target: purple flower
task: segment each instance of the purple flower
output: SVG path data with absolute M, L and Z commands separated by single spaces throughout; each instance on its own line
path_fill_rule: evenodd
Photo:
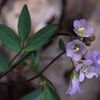
M 83 54 L 85 54 L 86 50 L 86 48 L 85 44 L 80 41 L 77 39 L 76 39 L 72 41 L 67 44 L 66 49 L 66 53 L 68 57 L 70 57 L 75 60 L 78 61 L 81 59 Z
M 73 24 L 74 24 L 74 30 L 77 35 L 81 37 L 89 37 L 93 35 L 94 31 L 93 27 L 90 26 L 88 22 L 84 19 L 79 19 L 81 20 L 75 20 Z
M 76 93 L 77 92 L 81 92 L 80 88 L 80 84 L 78 78 L 78 76 L 77 75 L 73 75 L 71 78 L 68 90 L 67 90 L 66 94 L 68 94 L 72 95 Z
M 78 73 L 79 71 L 79 81 L 81 81 L 82 82 L 85 78 L 86 77 L 89 79 L 93 78 L 94 76 L 98 77 L 98 73 L 96 67 L 93 66 L 93 62 L 92 61 L 88 59 L 88 60 L 83 61 L 82 63 L 77 65 L 75 69 Z
M 86 57 L 86 59 L 89 59 L 93 61 L 93 65 L 95 66 L 97 70 L 99 75 L 100 75 L 100 51 L 98 50 L 93 50 L 95 51 L 91 51 L 87 52 Z
M 91 59 L 97 67 L 100 67 L 100 51 L 98 50 L 93 50 L 95 51 L 91 51 L 87 52 L 86 57 L 87 59 Z

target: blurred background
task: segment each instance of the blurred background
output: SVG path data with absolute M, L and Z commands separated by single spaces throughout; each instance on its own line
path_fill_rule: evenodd
M 41 28 L 50 23 L 53 23 L 60 24 L 60 30 L 62 30 L 67 31 L 67 30 L 71 31 L 73 27 L 72 23 L 74 21 L 72 20 L 83 18 L 87 20 L 92 24 L 95 29 L 95 33 L 96 39 L 89 48 L 90 49 L 100 49 L 100 4 L 100 0 L 0 0 L 0 23 L 6 24 L 7 25 L 12 28 L 17 32 L 17 28 L 18 18 L 24 4 L 27 4 L 28 6 L 31 17 L 32 23 L 32 32 L 33 34 Z M 67 75 L 65 78 L 64 74 L 67 70 L 71 69 L 70 60 L 64 55 L 49 68 L 44 74 L 44 75 L 52 81 L 57 89 L 58 92 L 61 98 L 61 100 L 100 100 L 100 80 L 94 78 L 90 80 L 86 80 L 81 84 L 83 93 L 72 95 L 74 96 L 66 95 L 65 93 L 68 87 L 69 81 Z M 0 86 L 0 100 L 19 100 L 20 97 L 25 94 L 34 89 L 33 87 L 28 84 L 25 84 L 25 86 L 23 85 L 24 86 L 21 85 L 13 87 L 5 86 Z M 40 52 L 40 64 L 41 66 L 45 66 L 51 60 L 59 53 L 58 43 L 59 37 L 53 40 L 52 43 L 48 48 L 44 48 L 43 51 Z M 1 80 L 5 81 L 9 78 L 12 80 L 16 77 L 19 79 L 16 75 L 17 72 L 16 69 L 15 71 L 6 77 L 5 77 Z M 26 71 L 27 67 L 26 70 L 24 67 L 24 71 L 25 72 L 20 72 L 24 75 L 28 74 L 27 78 L 28 77 L 31 75 L 31 71 L 30 70 Z M 0 49 L 2 51 L 4 51 L 4 49 L 1 44 Z M 10 77 L 13 73 L 14 76 L 12 78 Z M 7 50 L 5 50 L 7 54 L 8 54 Z M 23 70 L 23 68 L 20 70 L 21 71 Z M 14 54 L 9 54 L 12 55 Z

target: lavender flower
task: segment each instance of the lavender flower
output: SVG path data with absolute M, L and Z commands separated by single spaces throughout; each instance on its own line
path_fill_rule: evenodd
M 81 20 L 75 20 L 73 24 L 74 24 L 74 30 L 77 35 L 81 37 L 88 37 L 92 36 L 94 31 L 93 27 L 90 26 L 88 22 L 84 19 L 79 19 Z
M 87 52 L 86 57 L 87 59 L 91 59 L 97 67 L 100 67 L 100 51 L 98 50 L 94 50 L 96 51 L 91 51 Z
M 72 95 L 76 93 L 77 92 L 81 92 L 80 88 L 80 84 L 78 79 L 78 75 L 74 75 L 77 74 L 75 71 L 74 72 L 71 78 L 68 90 L 67 90 L 66 94 L 68 94 Z M 74 74 L 74 73 L 75 73 L 76 74 Z
M 72 41 L 67 44 L 66 49 L 66 53 L 68 57 L 70 57 L 75 60 L 78 61 L 81 59 L 83 54 L 85 54 L 86 50 L 85 44 L 80 41 L 77 39 L 76 39 Z
M 91 59 L 93 62 L 94 67 L 95 66 L 97 70 L 99 75 L 100 75 L 100 51 L 98 50 L 94 50 L 96 51 L 91 51 L 87 52 L 86 57 L 86 59 Z
M 96 67 L 93 66 L 93 62 L 92 61 L 88 59 L 88 60 L 83 61 L 83 63 L 77 65 L 75 70 L 78 72 L 79 72 L 79 81 L 81 81 L 82 82 L 85 78 L 86 77 L 89 79 L 93 78 L 93 76 L 97 76 L 96 77 L 98 76 L 98 71 L 97 73 Z

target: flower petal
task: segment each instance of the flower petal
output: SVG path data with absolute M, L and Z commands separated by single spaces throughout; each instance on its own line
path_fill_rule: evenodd
M 77 92 L 82 92 L 80 91 L 80 87 L 79 80 L 75 77 L 71 79 L 70 82 L 69 87 L 66 93 L 67 94 L 73 95 L 74 94 Z
M 83 72 L 80 72 L 79 75 L 79 81 L 82 82 L 85 78 L 85 76 Z
M 73 59 L 77 61 L 81 60 L 82 56 L 83 55 L 73 54 Z
M 68 49 L 67 52 L 66 52 L 68 57 L 72 57 L 73 53 L 72 51 Z
M 79 20 L 75 20 L 73 24 L 75 29 L 78 29 L 80 27 Z
M 93 64 L 93 61 L 89 59 L 86 60 L 82 62 L 86 65 L 88 65 L 88 66 Z
M 75 69 L 77 72 L 81 69 L 82 65 L 83 64 L 78 64 L 75 68 Z
M 95 73 L 89 72 L 91 73 L 86 73 L 86 77 L 89 79 L 93 78 L 94 75 L 95 77 Z

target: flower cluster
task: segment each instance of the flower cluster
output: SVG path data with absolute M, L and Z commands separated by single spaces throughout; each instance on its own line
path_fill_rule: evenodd
M 74 69 L 73 69 L 75 74 L 76 72 L 77 74 L 77 78 L 76 75 L 72 73 L 71 75 L 72 75 L 69 87 L 67 91 L 67 94 L 68 92 L 71 96 L 72 95 L 77 92 L 80 92 L 80 82 L 83 82 L 85 78 L 91 79 L 92 78 L 95 76 L 97 78 L 100 74 L 100 52 L 99 50 L 89 51 L 88 51 L 86 46 L 83 42 L 83 38 L 85 37 L 88 38 L 92 36 L 94 32 L 93 30 L 94 30 L 85 19 L 80 19 L 82 20 L 75 20 L 73 24 L 74 26 L 74 31 L 79 38 L 80 39 L 75 39 L 66 44 L 66 55 L 72 59 L 72 60 L 77 61 L 77 62 Z

